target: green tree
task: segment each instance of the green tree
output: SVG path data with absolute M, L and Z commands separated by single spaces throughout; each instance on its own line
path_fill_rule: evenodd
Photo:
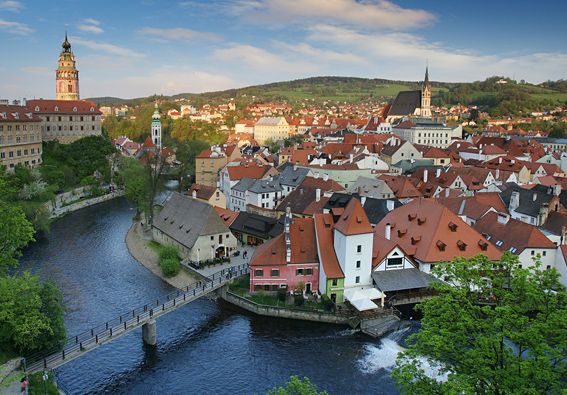
M 195 175 L 195 159 L 197 155 L 205 149 L 209 147 L 208 143 L 198 140 L 192 140 L 190 141 L 182 142 L 178 145 L 176 153 L 176 158 L 181 164 L 179 167 L 179 187 L 181 191 L 189 187 L 191 177 Z
M 555 269 L 541 270 L 539 262 L 531 269 L 519 269 L 518 257 L 506 252 L 499 262 L 495 263 L 480 255 L 471 259 L 456 258 L 450 263 L 437 265 L 434 271 L 436 275 L 446 281 L 433 285 L 440 294 L 417 307 L 423 312 L 422 329 L 408 340 L 409 348 L 400 355 L 393 375 L 405 394 L 555 394 L 565 390 L 565 378 L 567 374 L 567 298 L 564 290 L 558 281 L 558 274 Z M 441 372 L 447 374 L 447 380 L 440 382 L 427 376 L 423 368 L 423 359 L 432 364 L 439 364 Z
M 282 387 L 273 388 L 267 392 L 267 395 L 327 395 L 327 391 L 319 391 L 316 385 L 311 382 L 309 378 L 305 377 L 301 379 L 296 376 L 291 376 L 289 381 Z
M 143 165 L 134 158 L 124 157 L 120 157 L 118 182 L 125 187 L 125 197 L 132 203 L 136 205 L 137 215 L 141 212 L 147 212 L 149 208 L 147 206 L 149 187 L 146 171 Z

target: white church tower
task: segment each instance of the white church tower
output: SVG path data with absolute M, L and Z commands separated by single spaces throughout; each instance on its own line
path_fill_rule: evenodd
M 160 151 L 162 147 L 161 138 L 162 140 L 161 128 L 162 128 L 160 119 L 161 117 L 158 106 L 156 101 L 154 112 L 152 116 L 151 131 L 152 141 Z

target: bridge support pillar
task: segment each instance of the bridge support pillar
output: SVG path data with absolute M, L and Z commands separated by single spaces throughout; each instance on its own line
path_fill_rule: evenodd
M 157 333 L 156 320 L 152 319 L 146 323 L 142 325 L 142 333 L 143 341 L 147 344 L 153 346 L 157 345 Z

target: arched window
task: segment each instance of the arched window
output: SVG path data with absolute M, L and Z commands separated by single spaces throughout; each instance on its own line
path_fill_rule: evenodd
M 35 109 L 36 112 L 39 112 L 40 110 L 39 106 L 36 106 Z
M 77 112 L 77 107 L 73 107 L 73 112 Z
M 59 107 L 57 106 L 55 106 L 54 110 L 57 111 L 59 111 Z

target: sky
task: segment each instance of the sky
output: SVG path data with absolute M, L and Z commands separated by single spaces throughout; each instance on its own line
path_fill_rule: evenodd
M 451 82 L 474 81 L 497 75 L 535 83 L 567 77 L 567 24 L 563 22 L 567 11 L 567 1 L 483 0 L 468 1 L 452 0 L 172 0 L 113 1 L 46 0 L 0 0 L 0 98 L 55 98 L 55 71 L 62 41 L 67 30 L 79 71 L 81 97 L 112 96 L 130 98 L 157 94 L 198 93 L 324 75 L 376 78 L 417 81 L 423 78 L 425 66 L 429 66 L 430 80 Z

